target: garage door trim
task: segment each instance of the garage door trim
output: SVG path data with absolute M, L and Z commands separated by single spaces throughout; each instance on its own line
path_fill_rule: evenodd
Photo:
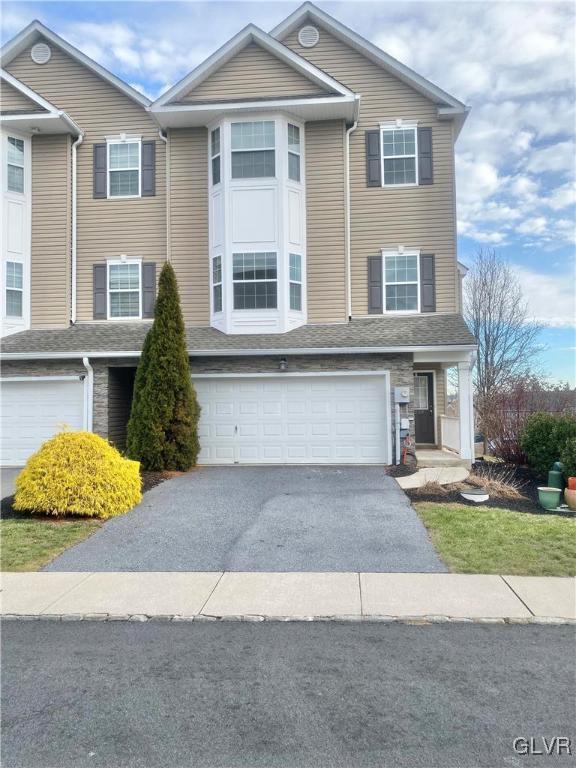
M 208 373 L 201 373 L 191 372 L 192 382 L 196 379 L 244 379 L 273 378 L 332 377 L 383 377 L 384 381 L 383 393 L 387 410 L 388 427 L 386 441 L 386 450 L 389 461 L 392 461 L 392 435 L 389 427 L 392 416 L 391 411 L 391 394 L 390 371 L 385 369 L 377 369 L 375 370 L 352 370 L 306 371 L 288 371 L 248 372 L 241 373 L 232 371 Z

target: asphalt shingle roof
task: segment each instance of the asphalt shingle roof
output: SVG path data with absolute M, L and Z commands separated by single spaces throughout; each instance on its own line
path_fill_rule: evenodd
M 215 353 L 233 355 L 240 351 L 337 349 L 342 348 L 376 349 L 381 348 L 464 345 L 474 345 L 475 341 L 461 316 L 456 314 L 432 314 L 425 315 L 378 317 L 353 320 L 346 324 L 307 325 L 283 334 L 227 335 L 211 327 L 186 326 L 189 353 L 196 355 Z M 68 355 L 74 354 L 83 355 L 140 351 L 151 323 L 147 322 L 107 323 L 79 324 L 68 328 L 28 330 L 2 339 L 2 353 L 37 354 L 48 353 Z

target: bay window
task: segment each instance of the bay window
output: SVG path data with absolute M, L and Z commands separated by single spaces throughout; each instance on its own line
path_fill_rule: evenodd
M 24 194 L 24 140 L 10 136 L 7 139 L 8 143 L 7 148 L 7 191 Z
M 5 311 L 7 317 L 14 317 L 21 318 L 23 315 L 23 264 L 19 262 L 7 261 L 6 264 L 5 283 L 6 287 L 5 292 Z
M 299 255 L 290 253 L 289 274 L 289 302 L 290 310 L 297 311 L 302 311 L 302 279 L 301 256 Z
M 232 122 L 231 127 L 231 155 L 232 179 L 275 177 L 275 122 L 271 121 L 247 122 Z
M 221 312 L 223 308 L 222 285 L 222 256 L 217 256 L 212 259 L 212 286 L 213 308 L 213 312 Z
M 396 254 L 384 254 L 383 260 L 385 294 L 384 292 L 385 312 L 419 312 L 419 255 L 415 253 L 398 253 Z
M 265 252 L 267 253 L 233 253 L 233 297 L 235 310 L 258 309 L 277 309 L 277 257 L 276 253 Z
M 290 180 L 300 182 L 301 178 L 300 165 L 300 128 L 289 123 L 288 126 L 288 176 Z
M 141 319 L 141 262 L 137 260 L 108 262 L 108 318 L 113 319 Z

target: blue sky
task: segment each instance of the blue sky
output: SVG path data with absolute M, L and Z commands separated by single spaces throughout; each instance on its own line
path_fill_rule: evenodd
M 531 315 L 546 324 L 541 339 L 546 348 L 538 361 L 550 378 L 576 384 L 575 285 L 575 148 L 574 144 L 575 6 L 567 2 L 319 2 L 320 7 L 473 108 L 457 145 L 459 259 L 468 264 L 479 247 L 492 246 L 511 263 L 523 287 Z M 188 72 L 250 21 L 267 31 L 293 11 L 300 3 L 272 2 L 2 2 L 2 42 L 10 38 L 35 17 L 122 78 L 153 98 Z

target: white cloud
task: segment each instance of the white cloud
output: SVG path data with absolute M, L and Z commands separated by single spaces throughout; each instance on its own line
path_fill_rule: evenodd
M 564 174 L 571 175 L 574 169 L 576 146 L 575 141 L 567 141 L 559 142 L 545 148 L 534 151 L 528 158 L 525 167 L 530 171 L 534 173 L 550 172 L 558 172 Z
M 567 280 L 565 275 L 556 275 L 538 272 L 521 267 L 515 269 L 527 303 L 530 315 L 546 326 L 557 327 L 572 327 L 576 326 L 574 282 L 574 276 Z

